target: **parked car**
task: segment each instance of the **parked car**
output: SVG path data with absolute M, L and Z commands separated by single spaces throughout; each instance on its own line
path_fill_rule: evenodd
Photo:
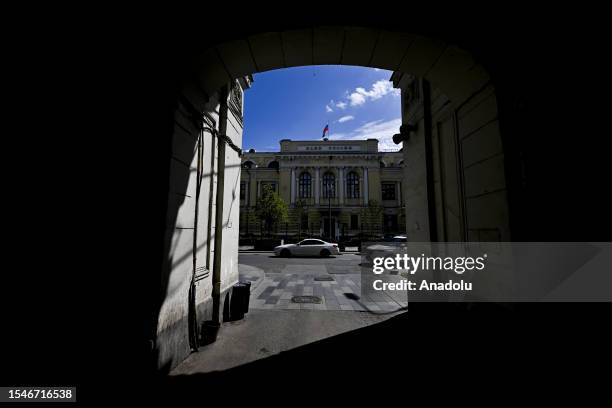
M 337 243 L 330 243 L 317 239 L 306 239 L 294 244 L 287 244 L 278 246 L 273 249 L 276 256 L 289 257 L 294 255 L 299 256 L 317 256 L 326 257 L 332 255 L 341 255 Z
M 373 259 L 379 257 L 393 257 L 397 254 L 401 254 L 405 253 L 406 249 L 407 237 L 404 235 L 397 235 L 399 236 L 394 236 L 390 242 L 378 243 L 374 243 L 368 246 L 363 249 L 362 254 L 366 262 L 364 263 L 368 264 L 372 263 Z

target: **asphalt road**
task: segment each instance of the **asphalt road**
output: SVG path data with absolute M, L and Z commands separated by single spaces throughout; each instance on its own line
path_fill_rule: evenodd
M 356 274 L 360 273 L 359 263 L 361 262 L 361 256 L 354 253 L 344 253 L 338 256 L 332 256 L 327 258 L 307 257 L 297 257 L 283 258 L 277 257 L 271 252 L 265 252 L 249 253 L 241 252 L 239 255 L 239 264 L 243 264 L 253 266 L 262 269 L 266 274 L 272 274 L 286 272 L 288 266 L 292 273 L 312 273 L 324 267 L 330 275 L 336 273 L 343 274 L 352 273 Z M 296 265 L 307 266 L 303 268 L 291 267 Z

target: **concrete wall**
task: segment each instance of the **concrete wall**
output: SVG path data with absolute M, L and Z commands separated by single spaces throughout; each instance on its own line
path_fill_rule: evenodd
M 188 98 L 180 103 L 175 114 L 175 127 L 172 144 L 165 247 L 166 261 L 162 268 L 162 286 L 158 316 L 155 348 L 158 368 L 166 370 L 173 368 L 190 353 L 188 321 L 188 296 L 193 270 L 194 255 L 196 260 L 195 279 L 195 293 L 198 327 L 212 316 L 212 274 L 214 251 L 217 178 L 218 148 L 218 138 L 205 130 L 202 144 L 203 154 L 202 183 L 198 200 L 196 191 L 197 177 L 197 143 L 199 131 L 190 117 L 194 108 L 205 115 L 204 125 L 219 130 L 219 105 L 217 93 L 206 102 L 198 107 Z M 226 165 L 225 170 L 223 218 L 223 237 L 221 273 L 222 290 L 221 311 L 232 285 L 238 281 L 238 248 L 240 177 L 240 158 L 237 152 L 227 147 L 225 157 Z M 227 135 L 239 147 L 242 142 L 242 122 L 229 111 L 227 122 Z M 197 234 L 196 250 L 194 254 L 194 234 Z M 198 218 L 196 222 L 196 201 L 198 209 Z
M 438 241 L 510 241 L 510 236 L 506 182 L 502 144 L 498 121 L 496 95 L 494 87 L 488 84 L 470 94 L 463 100 L 453 101 L 439 88 L 432 88 L 430 106 L 431 118 L 431 153 L 426 154 L 426 127 L 422 80 L 414 77 L 400 79 L 396 77 L 396 86 L 402 88 L 402 107 L 403 123 L 416 125 L 417 129 L 403 142 L 405 187 L 403 193 L 406 206 L 406 226 L 409 237 L 412 241 L 431 241 L 430 220 L 428 202 L 428 188 L 434 197 L 435 230 Z M 427 182 L 427 160 L 431 161 L 432 177 L 429 186 Z

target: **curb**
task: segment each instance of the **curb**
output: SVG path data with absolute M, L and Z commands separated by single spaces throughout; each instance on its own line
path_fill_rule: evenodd
M 239 274 L 245 273 L 254 274 L 258 275 L 258 279 L 255 281 L 251 281 L 251 293 L 259 286 L 264 279 L 265 275 L 264 271 L 261 269 L 250 265 L 242 264 L 238 264 Z

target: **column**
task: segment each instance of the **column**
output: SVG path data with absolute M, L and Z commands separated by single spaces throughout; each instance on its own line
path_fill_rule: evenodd
M 364 176 L 363 174 L 364 184 L 364 205 L 366 205 L 367 206 L 369 202 L 368 187 L 368 168 L 366 167 L 365 166 L 363 170 Z
M 315 171 L 315 205 L 319 205 L 320 199 L 320 168 L 316 166 Z
M 338 180 L 339 186 L 338 184 L 339 196 L 339 205 L 343 205 L 344 197 L 344 171 L 343 167 L 339 167 L 338 170 L 338 175 L 339 175 Z
M 396 181 L 396 194 L 397 204 L 399 208 L 401 205 L 401 183 L 400 181 Z
M 290 188 L 291 204 L 294 204 L 295 202 L 296 191 L 295 178 L 295 170 L 293 167 L 291 170 L 291 181 Z

